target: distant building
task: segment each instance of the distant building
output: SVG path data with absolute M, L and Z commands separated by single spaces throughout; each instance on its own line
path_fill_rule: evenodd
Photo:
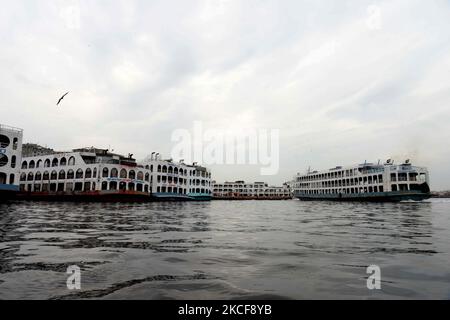
M 50 155 L 56 153 L 53 149 L 46 147 L 41 146 L 37 144 L 31 143 L 26 143 L 22 145 L 22 156 L 25 157 L 32 157 L 46 155 Z

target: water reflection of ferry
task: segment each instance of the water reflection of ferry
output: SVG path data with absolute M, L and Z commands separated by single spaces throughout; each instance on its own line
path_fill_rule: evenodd
M 335 200 L 358 201 L 387 201 L 420 200 L 430 198 L 429 177 L 427 169 L 423 167 L 412 166 L 408 160 L 399 165 L 395 165 L 390 159 L 385 164 L 379 164 L 366 163 L 358 165 L 346 167 L 337 167 L 323 171 L 310 171 L 306 174 L 298 174 L 294 179 L 294 196 L 302 200 Z

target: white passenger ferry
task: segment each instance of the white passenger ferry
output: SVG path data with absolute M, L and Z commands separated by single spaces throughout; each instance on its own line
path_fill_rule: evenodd
M 67 152 L 55 152 L 50 149 L 37 146 L 35 154 L 23 157 L 20 172 L 20 197 L 26 199 L 53 199 L 97 201 L 97 200 L 114 201 L 189 200 L 211 200 L 211 173 L 205 168 L 200 166 L 174 162 L 170 160 L 163 160 L 156 156 L 139 164 L 131 155 L 125 156 L 111 152 L 107 149 L 93 148 L 95 147 L 77 149 Z M 27 150 L 31 149 L 26 145 Z
M 422 200 L 430 197 L 429 178 L 428 170 L 423 167 L 412 166 L 408 160 L 401 164 L 396 165 L 389 159 L 385 164 L 377 164 L 367 163 L 346 167 L 339 166 L 325 171 L 310 171 L 305 174 L 298 174 L 294 179 L 294 197 L 304 200 L 328 200 L 383 201 Z
M 23 130 L 21 129 L 0 124 L 0 200 L 8 199 L 14 197 L 19 190 L 19 170 L 21 161 L 22 143 Z
M 217 183 L 213 181 L 213 199 L 230 200 L 284 200 L 292 198 L 291 192 L 289 188 L 286 184 L 282 186 L 269 186 L 267 183 L 263 182 L 246 183 L 245 181 L 241 181 Z

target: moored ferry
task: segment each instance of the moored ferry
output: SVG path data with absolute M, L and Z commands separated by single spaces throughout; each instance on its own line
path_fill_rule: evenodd
M 269 186 L 267 183 L 263 182 L 246 183 L 245 181 L 241 181 L 217 183 L 213 180 L 213 199 L 222 200 L 283 200 L 292 199 L 291 191 L 287 184 L 280 186 Z
M 206 168 L 195 165 L 178 164 L 152 156 L 149 160 L 139 163 L 130 154 L 126 156 L 110 152 L 109 150 L 91 147 L 87 148 L 75 149 L 69 152 L 58 152 L 36 145 L 25 144 L 24 148 L 27 153 L 23 156 L 20 172 L 20 191 L 18 197 L 22 199 L 43 200 L 111 201 L 141 201 L 164 200 L 210 200 L 210 173 Z
M 23 130 L 21 129 L 0 124 L 0 200 L 7 200 L 15 197 L 19 190 L 19 171 L 21 159 Z
M 334 200 L 357 201 L 391 201 L 414 200 L 418 201 L 430 198 L 431 194 L 429 184 L 429 175 L 428 170 L 424 167 L 413 166 L 408 159 L 402 164 L 396 165 L 390 159 L 386 163 L 382 164 L 367 163 L 345 167 L 340 166 L 324 171 L 309 171 L 305 174 L 297 174 L 293 181 L 294 197 L 303 200 Z

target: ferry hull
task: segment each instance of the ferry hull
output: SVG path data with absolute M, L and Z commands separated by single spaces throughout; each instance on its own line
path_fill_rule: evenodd
M 18 192 L 18 186 L 10 185 L 0 184 L 0 202 L 2 202 L 13 199 L 15 198 Z
M 420 201 L 428 199 L 431 197 L 431 193 L 426 193 L 410 191 L 399 191 L 395 192 L 383 192 L 373 193 L 351 194 L 329 194 L 309 195 L 297 194 L 293 197 L 303 200 L 307 200 L 312 201 L 316 200 L 335 201 L 349 201 L 372 202 L 397 202 L 410 200 L 413 201 Z
M 147 202 L 152 200 L 149 194 L 141 192 L 119 191 L 115 192 L 107 191 L 93 191 L 91 192 L 21 192 L 17 194 L 16 199 L 18 200 L 41 201 L 64 201 L 71 202 L 69 201 L 80 202 Z

